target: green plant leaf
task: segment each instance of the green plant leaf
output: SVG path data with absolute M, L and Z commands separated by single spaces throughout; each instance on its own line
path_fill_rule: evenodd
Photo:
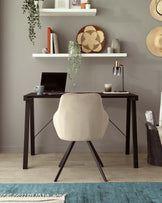
M 39 0 L 35 0 L 38 1 L 38 2 L 36 5 L 34 1 L 34 0 L 24 0 L 22 7 L 23 13 L 24 14 L 27 16 L 27 20 L 29 28 L 29 38 L 30 40 L 33 44 L 34 46 L 34 41 L 36 37 L 36 33 L 35 30 L 36 26 L 40 29 L 41 29 L 40 16 L 39 9 Z

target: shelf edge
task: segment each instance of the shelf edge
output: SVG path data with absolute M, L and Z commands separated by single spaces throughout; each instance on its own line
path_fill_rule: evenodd
M 97 13 L 97 9 L 57 9 L 49 8 L 51 9 L 46 8 L 48 9 L 40 9 L 40 16 L 75 16 L 73 15 L 78 16 L 95 16 Z
M 111 58 L 116 57 L 127 57 L 127 53 L 111 53 L 113 54 L 103 53 L 97 54 L 93 53 L 95 54 L 81 54 L 81 57 L 93 58 L 97 57 L 95 58 L 105 57 L 109 58 L 113 57 Z M 68 53 L 52 54 L 47 54 L 37 53 L 33 53 L 32 56 L 34 58 L 62 58 L 60 57 L 65 58 L 66 58 L 70 55 Z

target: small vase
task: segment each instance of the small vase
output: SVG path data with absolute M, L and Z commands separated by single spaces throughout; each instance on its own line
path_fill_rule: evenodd
M 111 48 L 112 48 L 114 53 L 120 53 L 120 41 L 117 39 L 113 39 L 111 44 Z
M 86 3 L 81 3 L 81 9 L 85 9 L 86 7 Z
M 86 4 L 86 9 L 91 9 L 91 4 Z

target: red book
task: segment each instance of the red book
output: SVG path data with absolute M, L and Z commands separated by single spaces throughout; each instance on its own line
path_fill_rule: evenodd
M 47 29 L 47 48 L 49 54 L 50 52 L 50 35 L 52 32 L 51 28 L 49 26 Z

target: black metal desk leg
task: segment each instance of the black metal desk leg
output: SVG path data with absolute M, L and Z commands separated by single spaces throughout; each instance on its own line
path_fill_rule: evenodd
M 35 138 L 34 135 L 35 137 L 34 126 L 34 99 L 30 99 L 30 135 L 31 149 L 31 155 L 35 155 Z
M 126 139 L 125 150 L 125 154 L 128 154 L 126 155 L 130 154 L 130 126 L 131 112 L 131 101 L 128 97 L 127 100 L 127 104 L 126 119 Z
M 134 164 L 134 168 L 138 168 L 138 152 L 137 137 L 137 127 L 136 112 L 136 100 L 134 99 L 132 99 L 132 128 L 133 144 L 133 148 Z
M 26 100 L 25 115 L 25 119 L 24 134 L 24 146 L 23 161 L 23 169 L 27 169 L 28 167 L 28 151 L 29 135 L 29 107 L 30 105 L 29 100 Z

